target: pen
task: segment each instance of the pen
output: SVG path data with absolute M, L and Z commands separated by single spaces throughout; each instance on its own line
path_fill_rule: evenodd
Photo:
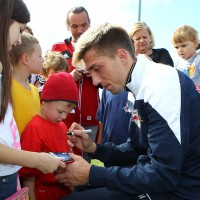
M 93 131 L 90 129 L 85 130 L 87 129 L 81 131 L 84 133 L 91 133 Z M 68 132 L 65 134 L 71 136 L 75 134 L 74 133 L 72 130 L 71 132 Z

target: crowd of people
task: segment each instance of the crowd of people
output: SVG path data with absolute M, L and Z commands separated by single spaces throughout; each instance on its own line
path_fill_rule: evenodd
M 30 21 L 31 14 L 23 0 L 0 0 L 0 124 L 0 200 L 4 200 L 13 195 L 23 187 L 28 187 L 30 200 L 86 200 L 90 199 L 99 200 L 107 199 L 112 200 L 140 200 L 196 200 L 200 198 L 200 94 L 200 61 L 198 47 L 198 32 L 188 24 L 177 28 L 172 35 L 171 41 L 180 59 L 175 65 L 167 49 L 163 48 L 155 48 L 155 42 L 152 30 L 145 22 L 134 22 L 129 33 L 123 28 L 117 25 L 105 22 L 95 27 L 91 27 L 89 14 L 84 7 L 79 6 L 69 9 L 66 19 L 67 30 L 71 32 L 71 37 L 53 45 L 43 58 L 39 39 L 33 35 L 34 30 L 27 25 Z M 68 153 L 73 162 L 67 164 L 61 159 L 52 156 L 51 152 Z M 100 166 L 91 163 L 92 158 L 100 161 L 104 164 Z M 72 135 L 66 135 L 69 130 Z M 88 133 L 82 131 L 89 129 Z

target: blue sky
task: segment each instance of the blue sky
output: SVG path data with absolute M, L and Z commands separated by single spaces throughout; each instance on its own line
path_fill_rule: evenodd
M 128 32 L 130 29 L 132 24 L 138 20 L 138 0 L 63 0 L 24 0 L 28 7 L 31 13 L 31 22 L 29 24 L 32 28 L 35 35 L 39 40 L 44 52 L 50 48 L 55 43 L 63 40 L 69 36 L 65 23 L 66 14 L 69 8 L 79 5 L 83 6 L 88 10 L 91 20 L 91 26 L 94 26 L 105 21 L 114 23 L 123 26 Z M 141 0 L 141 20 L 147 23 L 152 30 L 155 38 L 156 47 L 158 48 L 162 47 L 168 49 L 174 59 L 176 54 L 171 43 L 171 36 L 174 30 L 179 26 L 186 24 L 193 26 L 200 34 L 200 25 L 198 16 L 200 9 L 200 0 L 195 0 Z

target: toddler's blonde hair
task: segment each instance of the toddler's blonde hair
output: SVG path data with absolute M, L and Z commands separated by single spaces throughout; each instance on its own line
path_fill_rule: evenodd
M 191 26 L 187 25 L 183 25 L 183 26 L 177 28 L 173 34 L 172 37 L 172 44 L 182 43 L 187 41 L 198 42 L 198 32 Z
M 52 69 L 56 72 L 59 71 L 67 71 L 65 72 L 69 71 L 69 67 L 67 62 L 65 58 L 62 54 L 62 53 L 55 51 L 48 51 L 44 57 L 43 68 L 43 74 L 46 78 L 47 76 L 48 78 L 49 70 Z

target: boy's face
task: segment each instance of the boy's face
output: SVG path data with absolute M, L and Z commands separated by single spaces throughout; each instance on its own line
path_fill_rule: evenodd
M 34 52 L 30 55 L 29 56 L 29 72 L 34 74 L 38 74 L 41 73 L 41 72 L 43 65 L 44 60 L 43 60 L 41 47 L 40 44 L 36 44 L 35 47 L 35 48 Z
M 74 103 L 62 101 L 56 101 L 46 102 L 42 101 L 41 109 L 41 113 L 42 117 L 49 121 L 53 123 L 58 123 L 62 121 L 67 117 L 68 113 L 70 113 L 74 108 L 75 110 L 76 105 Z
M 190 59 L 191 58 L 196 54 L 196 50 L 198 43 L 197 41 L 194 42 L 190 41 L 186 41 L 182 43 L 178 43 L 174 44 L 174 48 L 176 49 L 178 55 L 182 58 L 186 60 L 186 59 Z

